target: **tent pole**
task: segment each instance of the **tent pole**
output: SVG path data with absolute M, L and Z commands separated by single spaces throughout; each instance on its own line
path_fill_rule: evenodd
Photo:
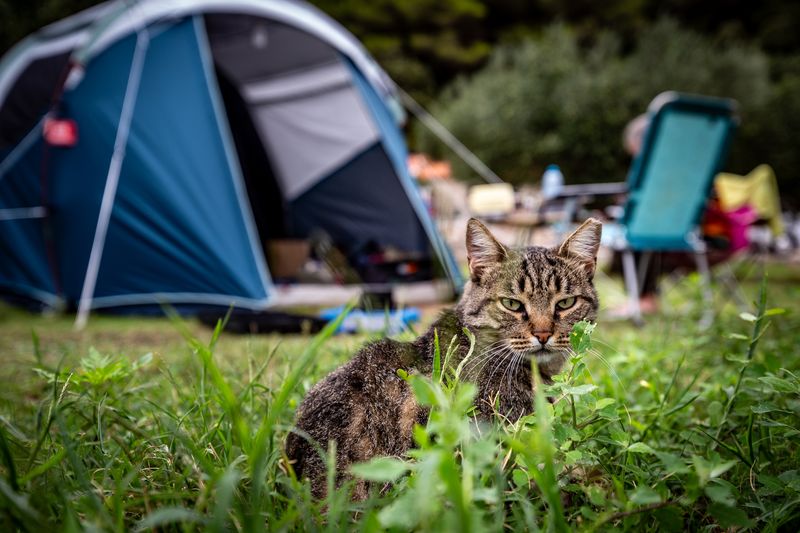
M 75 329 L 82 329 L 86 325 L 91 308 L 106 237 L 120 176 L 122 164 L 124 160 L 133 114 L 150 37 L 146 28 L 142 27 L 137 32 L 137 38 L 125 93 L 114 145 L 101 204 L 94 238 L 80 298 L 75 324 Z
M 426 110 L 412 97 L 401 88 L 397 87 L 398 91 L 402 101 L 406 108 L 443 142 L 456 153 L 459 157 L 488 183 L 503 183 L 503 180 L 495 173 L 461 142 L 434 117 Z

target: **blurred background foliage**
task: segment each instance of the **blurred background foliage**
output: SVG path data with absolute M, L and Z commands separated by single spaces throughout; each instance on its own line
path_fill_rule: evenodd
M 421 102 L 504 179 L 518 184 L 536 182 L 546 164 L 558 162 L 570 182 L 623 179 L 629 163 L 620 139 L 626 122 L 646 109 L 648 102 L 659 92 L 670 89 L 733 97 L 740 102 L 742 122 L 725 169 L 743 174 L 764 161 L 775 167 L 786 206 L 800 209 L 800 155 L 794 133 L 800 121 L 800 3 L 787 0 L 612 0 L 601 2 L 583 0 L 311 0 L 355 34 L 401 87 Z M 41 26 L 99 2 L 95 0 L 0 0 L 0 53 Z M 453 159 L 431 135 L 413 123 L 408 132 L 412 147 Z M 478 179 L 457 163 L 457 176 L 466 179 Z

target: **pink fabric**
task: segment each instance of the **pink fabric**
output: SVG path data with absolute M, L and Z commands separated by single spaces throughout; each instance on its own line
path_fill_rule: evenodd
M 758 219 L 758 215 L 755 209 L 748 204 L 746 204 L 732 211 L 725 211 L 724 214 L 728 221 L 729 227 L 730 249 L 733 252 L 747 247 L 749 243 L 747 236 L 747 228 Z

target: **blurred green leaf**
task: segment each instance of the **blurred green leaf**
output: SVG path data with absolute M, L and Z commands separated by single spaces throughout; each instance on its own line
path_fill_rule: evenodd
M 596 385 L 590 384 L 583 384 L 585 385 L 572 386 L 564 388 L 564 393 L 569 394 L 576 396 L 584 395 L 594 391 L 598 388 Z
M 745 335 L 738 333 L 728 333 L 727 336 L 728 338 L 736 340 L 749 340 L 749 337 Z
M 748 312 L 742 312 L 744 313 L 740 313 L 739 317 L 743 320 L 747 321 L 748 322 L 754 322 L 758 319 L 757 318 L 756 316 Z
M 411 382 L 412 387 L 415 397 L 420 404 L 426 406 L 434 406 L 437 402 L 436 395 L 430 382 L 419 376 L 413 376 Z
M 629 499 L 632 503 L 639 505 L 647 505 L 661 502 L 662 500 L 661 496 L 655 491 L 649 487 L 645 486 L 640 486 L 630 494 Z
M 570 343 L 573 349 L 579 354 L 588 351 L 591 347 L 591 337 L 596 324 L 583 320 L 574 325 L 570 337 Z
M 720 526 L 724 528 L 745 527 L 752 527 L 754 524 L 743 510 L 730 506 L 714 502 L 709 507 L 709 512 L 716 520 Z
M 762 376 L 757 379 L 767 385 L 770 390 L 780 393 L 791 393 L 800 391 L 800 386 L 791 382 L 788 380 L 774 376 Z
M 403 461 L 395 458 L 387 457 L 377 457 L 368 462 L 351 465 L 350 470 L 353 474 L 360 478 L 370 481 L 381 482 L 393 482 L 410 470 L 410 465 Z
M 616 400 L 612 398 L 602 398 L 597 401 L 595 405 L 595 409 L 597 410 L 601 410 L 616 403 Z
M 627 447 L 627 451 L 632 453 L 649 454 L 654 454 L 655 452 L 651 447 L 646 444 L 642 442 L 636 442 Z
M 730 488 L 724 485 L 716 484 L 709 484 L 704 489 L 704 491 L 711 501 L 719 503 L 728 506 L 732 506 L 736 503 L 731 492 Z

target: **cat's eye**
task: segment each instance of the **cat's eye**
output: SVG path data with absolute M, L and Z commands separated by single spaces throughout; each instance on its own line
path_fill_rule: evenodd
M 576 297 L 568 297 L 557 302 L 556 307 L 560 310 L 565 310 L 570 308 L 574 305 L 576 301 Z
M 502 298 L 501 303 L 505 308 L 511 311 L 519 311 L 522 307 L 522 303 L 517 300 L 509 298 Z

